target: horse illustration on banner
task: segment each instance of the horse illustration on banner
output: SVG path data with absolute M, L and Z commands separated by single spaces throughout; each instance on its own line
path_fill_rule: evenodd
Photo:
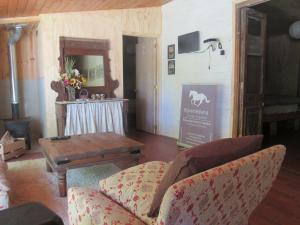
M 191 104 L 196 106 L 199 107 L 203 102 L 208 103 L 210 103 L 210 99 L 209 101 L 206 95 L 202 93 L 198 93 L 197 91 L 191 90 L 189 93 L 189 98 L 191 98 L 192 96 L 191 103 Z

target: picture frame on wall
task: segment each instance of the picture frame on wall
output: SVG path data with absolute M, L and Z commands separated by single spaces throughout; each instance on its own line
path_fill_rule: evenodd
M 168 75 L 175 75 L 175 60 L 169 60 L 168 63 Z
M 173 45 L 168 45 L 168 59 L 175 59 L 175 44 L 171 44 Z

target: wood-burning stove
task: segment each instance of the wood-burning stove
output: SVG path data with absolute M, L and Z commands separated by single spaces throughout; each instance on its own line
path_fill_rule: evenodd
M 13 137 L 17 138 L 18 137 L 24 137 L 29 150 L 31 147 L 30 134 L 29 123 L 29 119 L 21 118 L 20 119 L 19 106 L 18 79 L 17 75 L 16 52 L 16 43 L 20 38 L 22 33 L 22 29 L 26 25 L 18 24 L 17 25 L 9 26 L 8 28 L 9 32 L 8 45 L 9 55 L 8 53 L 9 58 L 10 78 L 11 99 L 12 119 L 10 120 L 5 120 L 5 129 L 9 131 Z

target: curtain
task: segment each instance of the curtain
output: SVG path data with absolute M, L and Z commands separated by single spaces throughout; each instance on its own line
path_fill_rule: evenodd
M 73 135 L 93 133 L 106 132 L 113 132 L 119 134 L 124 135 L 123 122 L 123 101 L 110 101 L 105 102 L 82 103 L 74 104 L 67 104 L 67 115 L 66 120 L 65 135 Z

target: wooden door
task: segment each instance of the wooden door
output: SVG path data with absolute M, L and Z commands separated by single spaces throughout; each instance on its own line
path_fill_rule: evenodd
M 239 135 L 252 135 L 262 133 L 262 120 L 263 98 L 263 83 L 265 68 L 266 29 L 266 15 L 250 8 L 243 8 L 241 11 L 241 40 L 240 83 L 240 88 L 239 131 Z
M 137 130 L 145 131 L 151 133 L 156 133 L 156 87 L 156 75 L 157 71 L 156 60 L 157 62 L 156 39 L 154 38 L 138 38 L 138 42 L 136 46 L 136 126 Z

